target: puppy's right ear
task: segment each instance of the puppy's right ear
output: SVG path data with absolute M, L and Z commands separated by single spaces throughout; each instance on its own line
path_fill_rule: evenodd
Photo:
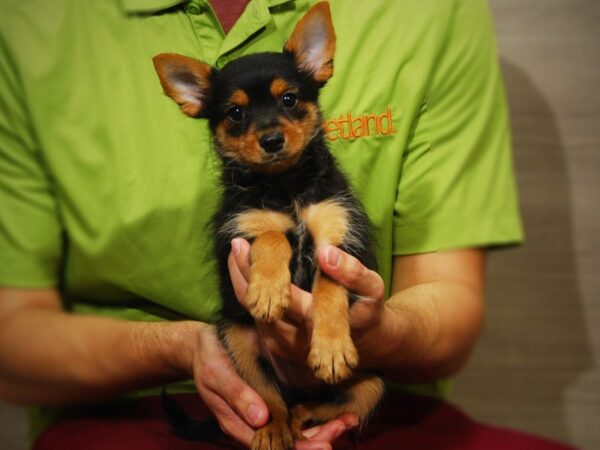
M 182 111 L 187 115 L 191 117 L 197 117 L 201 115 L 205 106 L 210 89 L 210 77 L 212 70 L 210 65 L 188 57 L 176 54 L 170 54 L 164 53 L 153 56 L 153 62 L 161 84 L 166 95 L 170 97 L 180 106 Z
M 313 5 L 297 24 L 292 34 L 285 45 L 284 50 L 292 54 L 298 68 L 312 76 L 318 83 L 325 84 L 333 75 L 333 59 L 335 51 L 336 39 L 329 4 L 325 2 L 320 2 Z

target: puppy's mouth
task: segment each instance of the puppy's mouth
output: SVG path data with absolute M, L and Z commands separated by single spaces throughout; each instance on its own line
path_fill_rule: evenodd
M 278 173 L 286 171 L 297 163 L 300 155 L 287 152 L 285 148 L 275 153 L 268 153 L 263 151 L 261 160 L 253 163 L 252 166 L 254 170 L 269 173 Z
M 284 148 L 282 150 L 276 153 L 268 153 L 263 151 L 263 156 L 262 161 L 258 165 L 266 165 L 271 164 L 275 162 L 291 159 L 292 156 L 287 153 Z

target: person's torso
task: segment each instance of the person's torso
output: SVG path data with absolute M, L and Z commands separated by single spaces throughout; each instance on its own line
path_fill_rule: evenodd
M 280 51 L 288 35 L 308 7 L 308 2 L 252 0 L 226 38 L 207 2 L 199 1 L 151 13 L 123 7 L 143 2 L 98 1 L 84 2 L 63 0 L 54 2 L 25 2 L 13 7 L 9 23 L 16 38 L 9 44 L 19 66 L 41 155 L 53 184 L 66 240 L 63 290 L 76 308 L 109 311 L 112 304 L 117 314 L 131 318 L 168 317 L 167 311 L 201 320 L 213 320 L 219 304 L 210 222 L 220 198 L 218 158 L 213 151 L 206 121 L 186 118 L 169 99 L 164 96 L 152 64 L 152 56 L 164 52 L 184 54 L 220 67 L 237 56 L 260 51 Z M 331 5 L 337 40 L 334 75 L 320 95 L 327 141 L 372 221 L 380 270 L 387 283 L 390 277 L 393 209 L 401 171 L 403 152 L 424 100 L 427 80 L 442 45 L 444 26 L 446 2 L 375 1 L 359 2 L 332 0 Z

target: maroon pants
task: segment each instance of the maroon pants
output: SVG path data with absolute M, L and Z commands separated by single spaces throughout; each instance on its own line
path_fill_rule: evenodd
M 574 448 L 568 446 L 520 432 L 477 423 L 463 413 L 447 403 L 426 397 L 391 395 L 360 435 L 346 435 L 335 442 L 334 449 L 431 450 L 439 449 L 484 450 L 561 450 Z M 60 422 L 43 433 L 36 442 L 33 450 L 200 450 L 236 448 L 226 441 L 211 443 L 189 442 L 172 435 L 164 420 L 159 398 L 153 397 L 117 405 L 106 406 Z M 209 413 L 196 394 L 176 395 L 178 400 L 192 416 L 200 419 L 208 417 Z

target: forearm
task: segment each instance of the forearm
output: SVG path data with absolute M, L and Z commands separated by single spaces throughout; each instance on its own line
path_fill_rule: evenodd
M 190 322 L 152 323 L 127 322 L 115 319 L 69 314 L 57 309 L 41 307 L 20 309 L 2 317 L 0 324 L 0 397 L 21 404 L 63 404 L 101 400 L 137 388 L 141 388 L 191 376 L 192 357 L 190 347 L 192 340 L 200 337 L 200 328 L 207 325 Z
M 480 332 L 483 321 L 484 311 L 481 289 L 458 281 L 431 281 L 426 283 L 415 285 L 399 291 L 386 302 L 382 321 L 379 351 L 373 355 L 372 365 L 381 371 L 388 378 L 399 382 L 410 383 L 426 382 L 453 374 L 463 366 Z

